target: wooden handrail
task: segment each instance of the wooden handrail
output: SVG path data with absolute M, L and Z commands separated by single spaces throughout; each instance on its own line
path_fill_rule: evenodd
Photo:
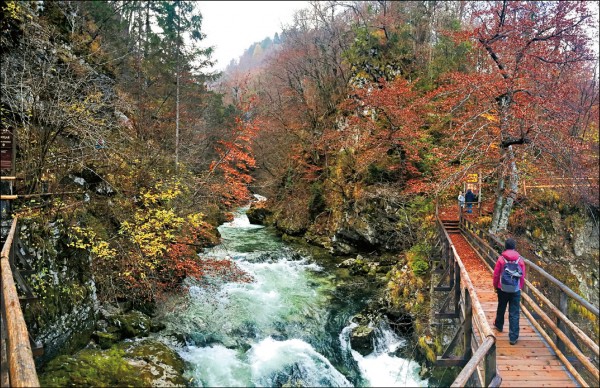
M 490 327 L 476 292 L 473 284 L 470 279 L 468 273 L 453 244 L 451 244 L 451 249 L 454 256 L 454 260 L 458 263 L 461 273 L 461 281 L 464 281 L 465 285 L 469 292 L 474 312 L 475 312 L 482 329 L 481 338 L 490 337 L 495 337 L 495 335 Z
M 466 386 L 467 382 L 475 371 L 480 363 L 495 344 L 496 340 L 494 336 L 488 336 L 482 343 L 466 365 L 463 368 L 459 374 L 451 385 L 451 387 L 462 387 Z
M 593 364 L 557 326 L 537 304 L 528 295 L 523 293 L 522 297 L 528 304 L 540 317 L 560 339 L 564 342 L 567 347 L 583 365 L 598 381 L 599 377 L 599 371 Z
M 587 346 L 597 357 L 600 356 L 599 347 L 591 338 L 578 327 L 564 314 L 538 289 L 528 280 L 526 279 L 527 290 L 533 294 L 558 318 L 577 336 L 579 340 Z M 590 312 L 594 313 L 598 310 L 592 305 L 579 296 L 559 281 L 554 278 L 538 266 L 530 262 L 531 261 L 524 258 L 526 263 L 539 272 L 554 284 L 561 286 L 561 290 L 566 290 L 565 294 L 570 296 L 574 295 L 577 296 L 577 301 L 581 300 L 584 303 L 580 303 L 586 308 L 590 307 Z M 480 244 L 485 245 L 487 249 L 492 250 L 494 249 L 477 235 L 472 234 L 472 237 L 477 240 Z M 495 257 L 500 255 L 495 251 Z M 494 236 L 488 236 L 492 238 Z
M 11 228 L 1 252 L 0 262 L 2 283 L 2 318 L 5 322 L 6 334 L 6 351 L 8 359 L 10 386 L 15 387 L 39 387 L 39 383 L 29 339 L 27 328 L 24 320 L 15 285 L 9 260 L 10 253 L 17 226 L 17 217 L 12 222 Z
M 600 352 L 599 345 L 593 342 L 593 340 L 588 336 L 567 317 L 557 308 L 555 307 L 553 303 L 534 286 L 526 279 L 525 281 L 528 287 L 528 289 L 550 309 L 552 313 L 564 322 L 571 330 L 597 357 L 600 356 Z
M 592 385 L 597 385 L 599 381 L 599 370 L 581 351 L 578 347 L 538 305 L 527 293 L 522 293 L 522 297 L 528 305 L 550 329 L 563 344 L 570 351 L 592 376 L 595 380 Z M 552 312 L 559 322 L 566 325 L 582 344 L 586 346 L 595 356 L 599 357 L 599 347 L 591 338 L 578 327 L 537 288 L 526 278 L 527 291 L 535 296 Z M 598 318 L 598 309 L 530 260 L 524 258 L 526 265 L 536 271 L 544 278 L 556 286 L 566 295 L 570 297 Z M 473 247 L 481 251 L 483 245 L 487 250 L 492 249 L 489 244 L 481 239 L 474 231 L 484 235 L 500 247 L 504 244 L 498 238 L 478 228 L 472 223 L 465 219 L 461 219 L 461 224 L 465 227 L 462 229 L 481 244 Z M 583 384 L 584 380 L 564 354 L 564 350 L 556 353 L 569 371 L 583 386 L 590 383 Z M 538 321 L 533 319 L 528 310 L 523 306 L 523 310 L 543 337 L 548 341 L 550 346 L 556 351 L 558 347 L 542 327 Z M 480 252 L 484 257 L 486 253 Z M 500 254 L 494 251 L 497 256 Z
M 561 361 L 562 361 L 566 368 L 581 385 L 583 387 L 588 387 L 587 383 L 568 360 L 566 356 L 563 353 L 554 343 L 550 337 L 545 331 L 542 327 L 527 309 L 522 309 L 523 312 L 527 317 L 532 324 L 553 350 Z
M 452 384 L 452 386 L 464 386 L 476 370 L 479 364 L 485 360 L 486 374 L 485 380 L 482 384 L 487 384 L 491 386 L 497 385 L 501 379 L 496 366 L 496 358 L 495 349 L 496 337 L 487 320 L 484 309 L 481 305 L 473 284 L 466 269 L 451 240 L 445 228 L 441 227 L 440 230 L 448 243 L 453 261 L 458 265 L 460 273 L 460 281 L 464 286 L 469 298 L 472 312 L 472 320 L 478 327 L 480 336 L 482 340 L 477 350 L 473 353 L 465 366 Z M 443 224 L 436 211 L 436 222 L 442 227 Z M 455 284 L 454 287 L 461 287 L 461 284 Z

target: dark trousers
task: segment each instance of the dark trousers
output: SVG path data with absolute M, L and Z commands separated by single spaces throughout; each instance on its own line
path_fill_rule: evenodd
M 515 293 L 508 293 L 498 289 L 497 291 L 498 299 L 498 303 L 495 322 L 494 323 L 498 329 L 502 330 L 504 325 L 504 317 L 507 305 L 509 310 L 509 316 L 508 320 L 509 324 L 509 341 L 516 341 L 519 336 L 519 324 L 520 306 L 521 292 L 519 291 Z

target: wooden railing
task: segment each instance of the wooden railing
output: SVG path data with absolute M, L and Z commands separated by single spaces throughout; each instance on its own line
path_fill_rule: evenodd
M 597 342 L 599 313 L 598 308 L 590 303 L 529 259 L 525 258 L 526 276 L 525 287 L 521 294 L 526 306 L 522 306 L 522 310 L 532 324 L 539 332 L 563 363 L 567 369 L 582 386 L 600 386 L 598 366 L 599 358 L 599 347 Z M 478 252 L 490 269 L 494 268 L 496 260 L 504 244 L 496 237 L 480 229 L 463 216 L 460 222 L 460 227 L 467 239 Z M 534 281 L 546 284 L 543 292 L 534 285 Z M 573 322 L 569 315 L 579 315 L 577 323 Z M 558 308 L 550 299 L 558 299 Z M 589 337 L 596 338 L 596 342 Z
M 439 233 L 442 252 L 442 261 L 441 266 L 445 271 L 441 281 L 448 277 L 449 281 L 447 285 L 439 284 L 434 290 L 441 291 L 450 291 L 447 301 L 442 305 L 441 312 L 435 315 L 439 318 L 459 318 L 461 322 L 454 337 L 442 355 L 437 357 L 436 366 L 461 366 L 462 370 L 451 385 L 455 387 L 463 387 L 470 381 L 477 386 L 496 387 L 500 385 L 501 379 L 496 366 L 496 338 L 488 323 L 483 309 L 476 293 L 475 288 L 443 224 L 436 212 L 436 220 Z M 450 355 L 460 341 L 462 344 L 463 354 L 458 357 Z M 454 311 L 446 312 L 450 298 L 454 299 Z M 481 363 L 483 365 L 482 382 L 477 372 Z
M 2 282 L 1 302 L 2 324 L 2 345 L 3 364 L 7 360 L 9 386 L 16 387 L 38 387 L 39 383 L 29 339 L 28 331 L 23 316 L 17 292 L 9 259 L 12 252 L 17 226 L 17 218 L 12 221 L 11 227 L 1 252 L 0 262 Z

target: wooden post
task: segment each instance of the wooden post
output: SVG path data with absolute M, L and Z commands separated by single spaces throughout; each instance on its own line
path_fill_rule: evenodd
M 454 299 L 455 297 L 454 303 L 455 301 L 454 309 L 455 313 L 459 311 L 460 306 L 461 292 L 461 284 L 460 286 L 461 277 L 460 273 L 461 273 L 460 267 L 457 261 L 455 259 L 454 264 Z
M 488 387 L 492 385 L 492 381 L 497 377 L 496 352 L 496 345 L 495 340 L 485 357 L 484 374 L 485 372 L 484 381 L 484 387 Z
M 473 327 L 472 322 L 473 316 L 471 300 L 470 294 L 468 289 L 464 289 L 464 306 L 465 310 L 463 327 L 464 339 L 464 359 L 469 360 L 472 355 L 472 343 Z
M 451 290 L 455 283 L 455 262 L 451 259 L 453 254 L 452 250 L 449 250 L 449 288 L 450 286 Z
M 482 185 L 481 170 L 479 170 L 478 177 L 478 184 L 479 188 L 478 195 L 478 214 L 480 218 L 481 216 L 481 201 L 482 189 Z
M 559 309 L 564 315 L 568 317 L 568 297 L 561 289 L 560 294 L 559 305 Z M 558 316 L 555 317 L 558 328 L 564 333 L 567 334 L 565 324 L 562 319 Z M 561 352 L 565 353 L 565 344 L 561 340 L 557 334 L 555 337 L 555 342 L 558 348 Z

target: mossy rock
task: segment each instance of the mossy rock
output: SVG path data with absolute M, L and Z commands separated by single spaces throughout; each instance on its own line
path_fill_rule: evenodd
M 272 211 L 266 208 L 264 200 L 259 202 L 256 202 L 252 204 L 246 213 L 249 220 L 252 224 L 264 225 L 267 223 L 267 219 L 272 216 Z
M 113 349 L 106 351 L 101 351 L 90 349 L 85 349 L 73 356 L 60 356 L 49 362 L 45 369 L 44 373 L 40 374 L 40 386 L 91 386 L 98 387 L 121 386 L 149 386 L 152 382 L 143 380 L 139 373 L 124 358 L 124 352 L 117 349 Z
M 135 365 L 141 378 L 147 381 L 152 381 L 152 386 L 186 386 L 186 381 L 183 377 L 185 363 L 177 353 L 161 342 L 148 338 L 137 342 L 131 343 L 122 343 L 116 346 L 124 350 L 130 364 Z
M 151 318 L 141 312 L 133 310 L 127 313 L 107 317 L 110 326 L 107 329 L 108 332 L 119 332 L 122 339 L 147 336 L 150 332 L 152 325 Z
M 95 331 L 92 335 L 92 339 L 103 349 L 107 349 L 111 347 L 120 340 L 120 336 L 118 334 L 105 332 Z
M 365 325 L 361 325 L 352 329 L 350 336 L 351 347 L 359 353 L 364 356 L 368 355 L 374 351 L 373 337 L 374 335 L 374 329 Z
M 186 381 L 183 376 L 184 368 L 184 362 L 177 353 L 164 344 L 152 339 L 144 339 L 140 341 L 119 343 L 108 350 L 85 349 L 72 356 L 60 356 L 51 361 L 40 375 L 40 386 L 90 386 L 99 387 L 120 386 L 143 387 L 176 386 L 186 386 Z

